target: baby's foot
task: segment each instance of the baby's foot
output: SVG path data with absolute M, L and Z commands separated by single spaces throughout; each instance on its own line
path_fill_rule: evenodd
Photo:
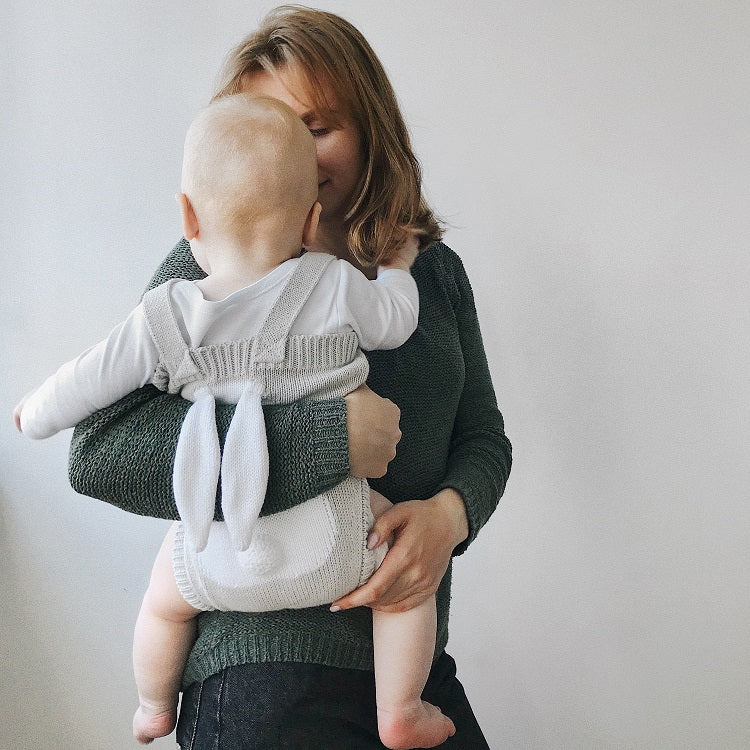
M 414 748 L 430 748 L 438 746 L 455 734 L 455 727 L 452 721 L 436 707 L 426 702 L 419 700 L 414 703 L 390 708 L 378 707 L 378 726 L 381 742 L 392 750 L 410 750 Z
M 176 708 L 150 707 L 141 704 L 133 717 L 133 733 L 136 740 L 142 744 L 149 744 L 156 738 L 169 735 L 174 729 L 176 725 Z

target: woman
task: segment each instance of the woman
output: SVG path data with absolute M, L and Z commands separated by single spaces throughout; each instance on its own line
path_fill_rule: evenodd
M 479 749 L 487 746 L 456 676 L 453 661 L 446 653 L 451 556 L 463 552 L 495 509 L 510 469 L 511 453 L 493 391 L 468 280 L 458 257 L 440 242 L 440 228 L 421 195 L 420 172 L 392 89 L 376 56 L 357 30 L 336 15 L 297 7 L 281 7 L 231 53 L 216 97 L 239 91 L 269 95 L 285 102 L 300 115 L 316 139 L 320 202 L 324 205 L 316 247 L 352 262 L 367 273 L 415 232 L 423 249 L 412 270 L 420 292 L 420 327 L 398 351 L 370 353 L 370 385 L 340 400 L 265 409 L 271 466 L 264 513 L 276 512 L 316 495 L 351 474 L 375 478 L 371 485 L 397 504 L 374 525 L 375 541 L 395 537 L 384 562 L 369 582 L 330 607 L 256 614 L 211 612 L 201 616 L 198 639 L 186 669 L 178 738 L 183 750 L 212 747 L 233 748 L 378 748 L 374 690 L 370 607 L 403 612 L 437 592 L 438 619 L 436 657 L 424 697 L 452 719 L 458 731 L 443 747 Z M 175 519 L 170 477 L 175 444 L 188 402 L 146 387 L 81 424 L 75 432 L 71 453 L 71 481 L 75 489 L 140 514 Z M 170 253 L 153 279 L 152 286 L 174 276 L 197 279 L 202 275 L 184 239 Z M 218 417 L 224 431 L 232 415 L 227 406 Z

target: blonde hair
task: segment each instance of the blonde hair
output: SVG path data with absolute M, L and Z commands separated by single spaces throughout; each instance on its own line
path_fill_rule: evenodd
M 366 266 L 374 265 L 390 256 L 414 233 L 422 248 L 443 237 L 440 225 L 422 195 L 420 165 L 412 150 L 409 135 L 394 92 L 380 61 L 361 33 L 346 20 L 332 13 L 298 6 L 286 5 L 272 10 L 263 20 L 258 30 L 248 36 L 229 53 L 214 100 L 241 91 L 245 75 L 261 70 L 272 73 L 284 67 L 299 73 L 316 110 L 330 114 L 330 105 L 325 98 L 325 86 L 335 93 L 339 109 L 343 108 L 359 128 L 364 156 L 365 167 L 346 216 L 349 250 L 357 261 Z
M 181 189 L 190 199 L 202 228 L 226 236 L 244 239 L 259 220 L 273 215 L 302 225 L 317 196 L 317 170 L 313 138 L 298 116 L 288 106 L 277 100 L 267 97 L 237 94 L 214 101 L 200 112 L 189 128 L 185 139 Z

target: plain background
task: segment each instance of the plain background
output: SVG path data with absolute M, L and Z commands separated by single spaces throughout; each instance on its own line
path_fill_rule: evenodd
M 430 2 L 321 0 L 319 6 L 346 15 L 367 35 L 393 79 L 424 168 L 426 194 L 450 226 L 446 240 L 462 255 L 474 287 L 493 377 L 516 459 L 502 505 L 471 549 L 457 562 L 450 648 L 492 748 L 736 750 L 750 747 L 750 564 L 749 441 L 750 117 L 750 6 L 744 2 L 625 2 L 617 0 Z M 183 134 L 192 116 L 209 98 L 222 58 L 273 3 L 214 0 L 36 2 L 5 0 L 2 10 L 1 235 L 4 273 L 0 297 L 3 367 L 0 492 L 1 639 L 0 746 L 17 750 L 129 748 L 135 694 L 130 675 L 130 630 L 165 523 L 139 518 L 73 493 L 65 481 L 69 432 L 38 444 L 16 435 L 9 418 L 13 403 L 63 361 L 103 336 L 136 302 L 152 272 L 180 235 L 175 203 Z

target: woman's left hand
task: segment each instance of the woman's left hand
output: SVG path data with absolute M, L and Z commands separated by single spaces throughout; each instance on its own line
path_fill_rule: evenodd
M 377 519 L 370 534 L 369 546 L 374 547 L 384 542 L 389 541 L 389 550 L 383 562 L 367 583 L 333 603 L 332 610 L 366 606 L 385 612 L 402 612 L 417 606 L 435 593 L 447 568 L 453 551 L 468 535 L 468 523 L 463 499 L 455 490 L 446 489 L 427 500 L 416 500 L 397 503 Z

